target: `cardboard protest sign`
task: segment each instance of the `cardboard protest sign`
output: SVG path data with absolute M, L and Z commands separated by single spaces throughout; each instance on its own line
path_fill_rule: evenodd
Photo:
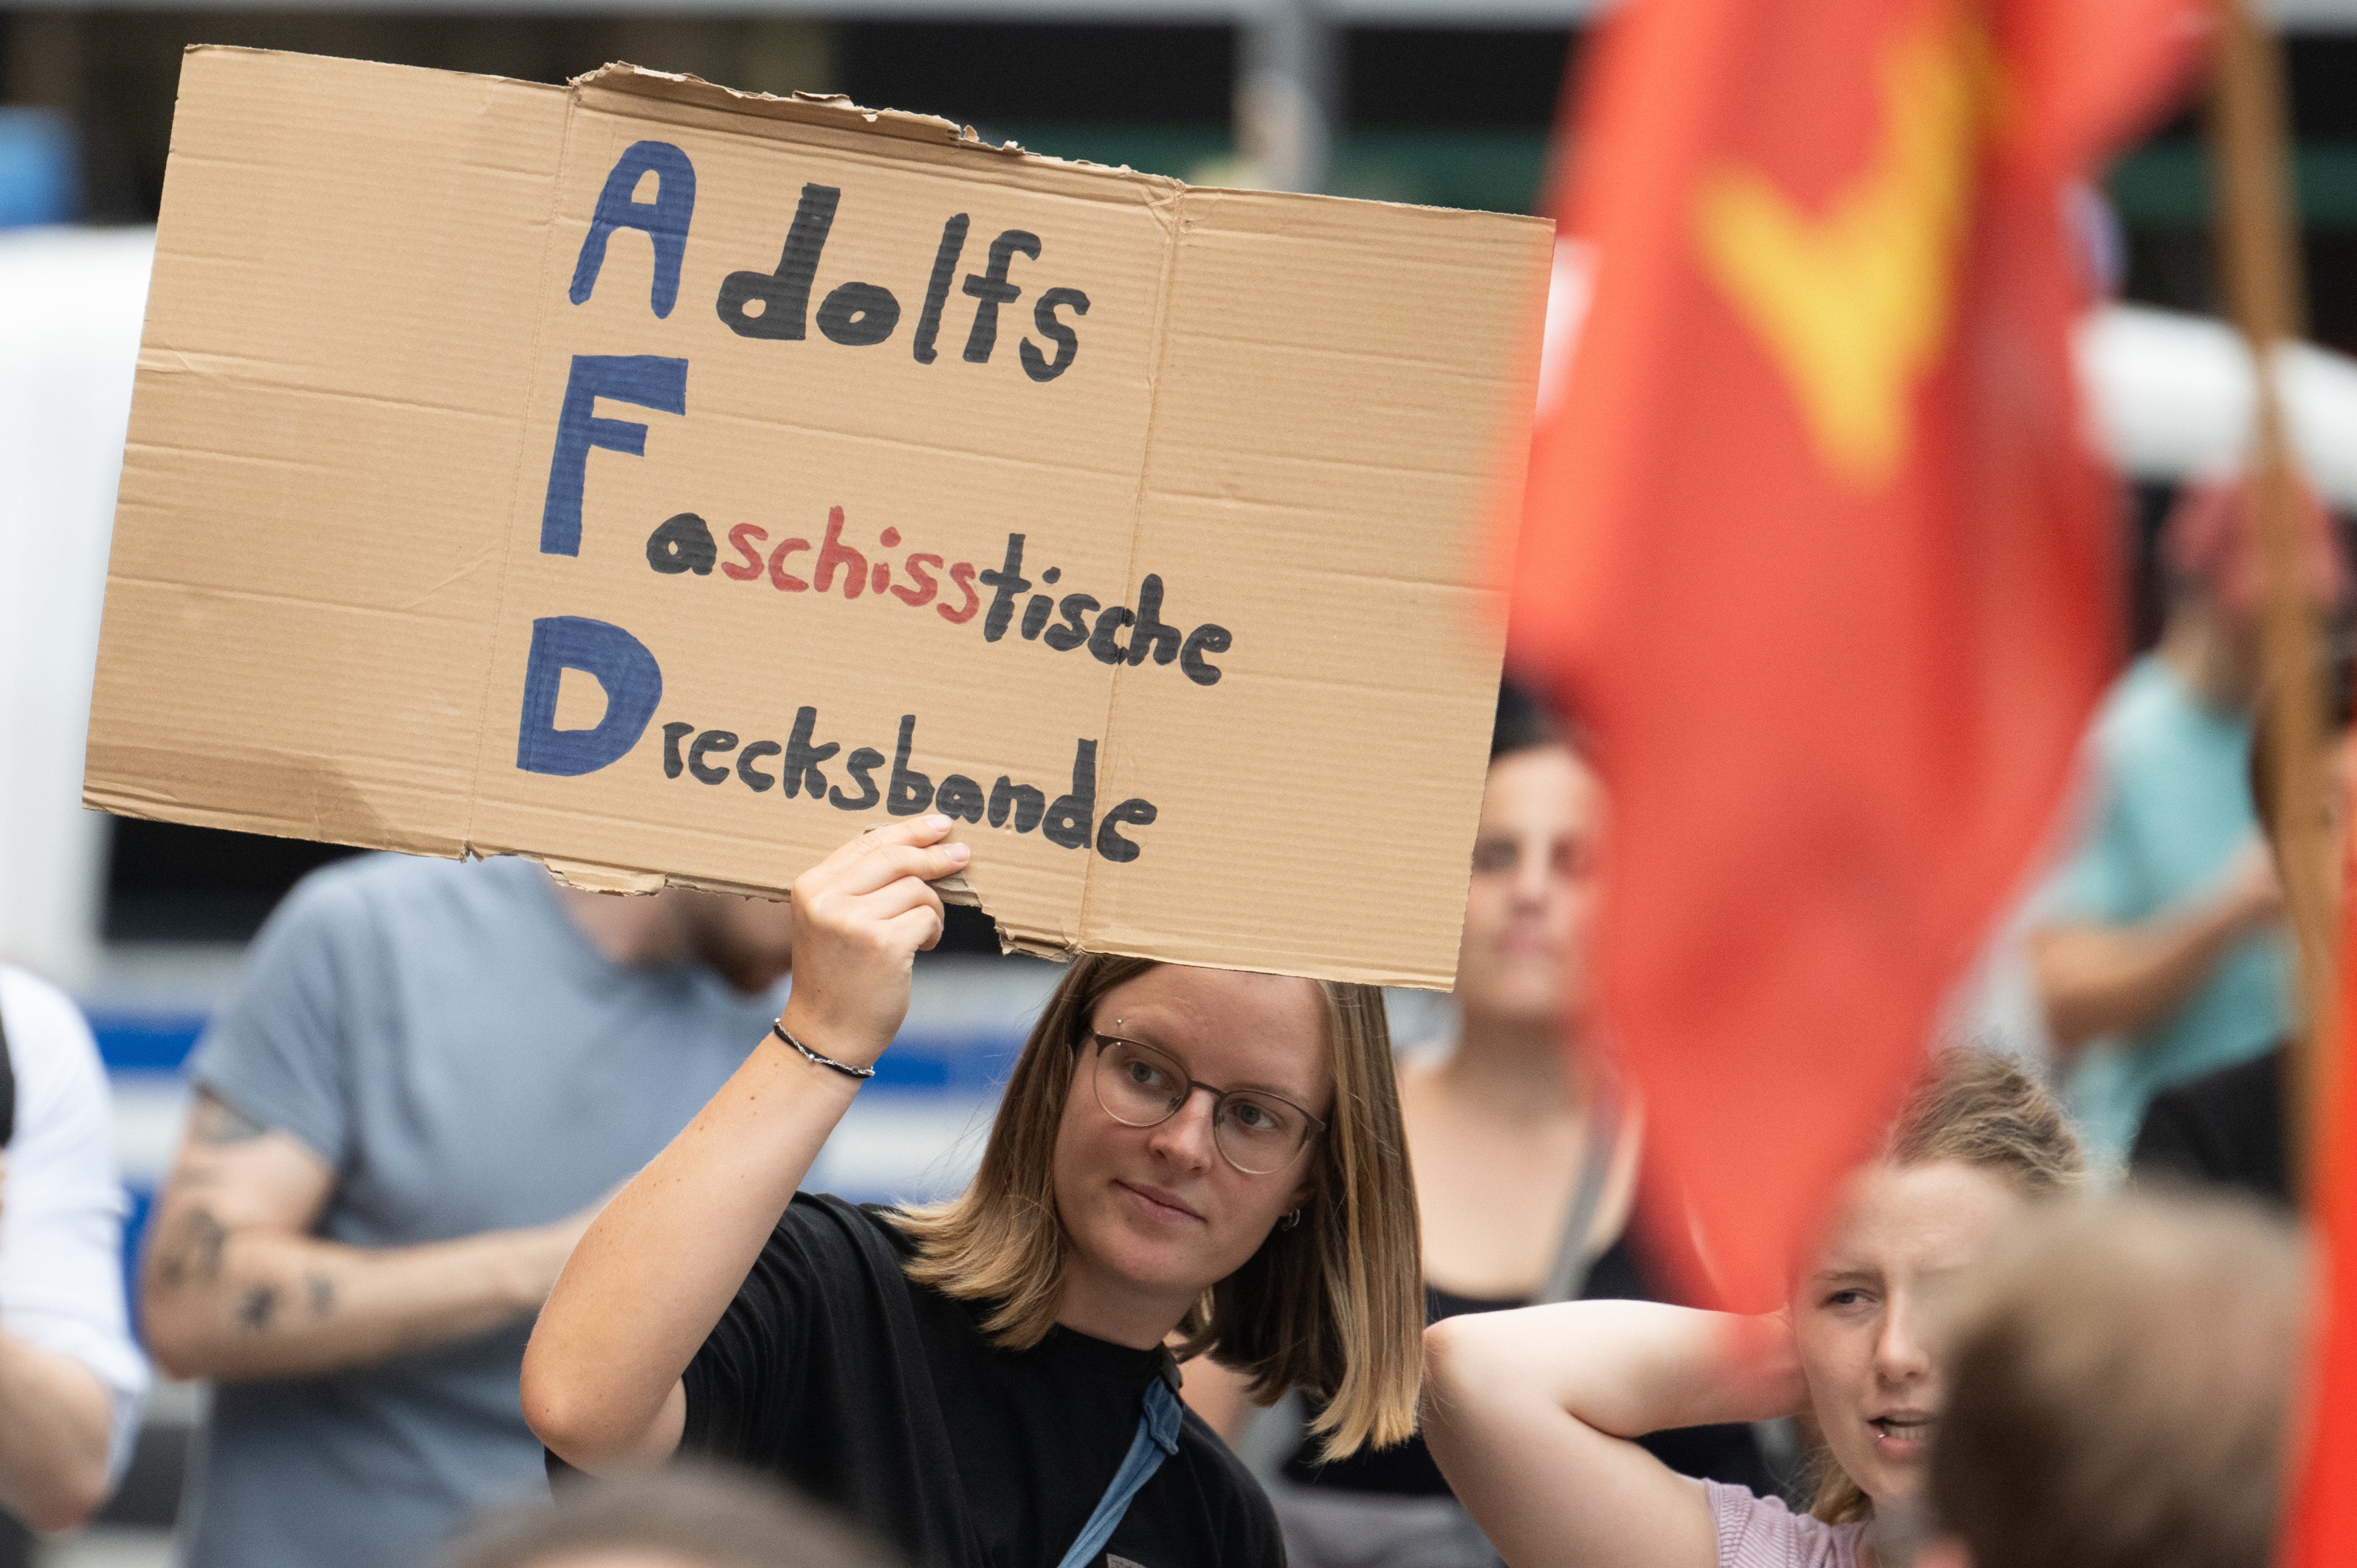
M 1479 579 L 1478 521 L 1520 485 L 1516 413 L 1529 409 L 1550 229 L 1532 220 L 1182 185 L 986 145 L 948 123 L 815 99 L 773 100 L 617 66 L 565 87 L 209 47 L 186 58 L 124 476 L 91 728 L 86 801 L 122 813 L 430 854 L 530 854 L 588 886 L 776 889 L 860 829 L 930 809 L 952 814 L 976 852 L 965 882 L 1012 943 L 1434 987 L 1451 979 L 1499 655 L 1496 594 Z

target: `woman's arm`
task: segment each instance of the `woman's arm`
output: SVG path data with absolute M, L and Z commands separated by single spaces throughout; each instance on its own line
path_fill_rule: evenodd
M 741 1286 L 779 1219 L 859 1087 L 856 1079 L 813 1063 L 773 1037 L 765 1040 L 684 1131 L 608 1204 L 575 1250 L 540 1316 L 527 1350 L 521 1377 L 523 1410 L 534 1432 L 567 1463 L 592 1472 L 663 1456 L 679 1444 L 686 1404 L 680 1378 Z M 913 954 L 939 940 L 942 907 L 929 883 L 963 867 L 970 855 L 964 845 L 942 843 L 950 820 L 937 815 L 877 830 L 846 845 L 798 880 L 792 887 L 794 974 L 783 1026 L 814 1050 L 853 1065 L 871 1064 L 895 1036 L 909 1004 Z
M 1521 1568 L 1707 1568 L 1717 1563 L 1715 1526 L 1702 1484 L 1671 1470 L 1631 1440 L 1652 1432 L 1687 1425 L 1760 1420 L 1793 1413 L 1806 1400 L 1789 1330 L 1780 1318 L 1746 1318 L 1641 1302 L 1588 1301 L 1445 1319 L 1426 1330 L 1425 1439 L 1456 1492 L 1507 1561 Z

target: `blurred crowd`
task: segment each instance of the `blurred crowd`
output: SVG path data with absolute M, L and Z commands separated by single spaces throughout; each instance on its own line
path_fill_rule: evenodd
M 43 1531 L 87 1519 L 121 1473 L 153 1362 L 213 1388 L 176 1551 L 196 1568 L 558 1568 L 1018 1563 L 1162 1568 L 1201 1558 L 1352 1568 L 1553 1564 L 2257 1564 L 2270 1556 L 2308 1295 L 2287 1154 L 2283 1052 L 2298 1022 L 2281 880 L 2252 780 L 2260 683 L 2254 509 L 2241 486 L 2190 489 L 2165 526 L 2166 628 L 2121 677 L 2089 735 L 2080 829 L 2026 915 L 2044 1046 L 1947 1038 L 1775 1315 L 1737 1320 L 1688 1301 L 1651 1246 L 1679 1204 L 1644 1176 L 1645 1111 L 1617 1076 L 1587 956 L 1610 853 L 1610 802 L 1577 736 L 1511 689 L 1501 696 L 1475 843 L 1449 1035 L 1394 1043 L 1365 988 L 1092 958 L 1071 966 L 1015 1069 L 972 1190 L 948 1205 L 867 1209 L 796 1189 L 905 1012 L 909 964 L 941 931 L 931 882 L 964 862 L 933 818 L 867 834 L 772 904 L 678 890 L 628 900 L 564 888 L 532 863 L 361 858 L 315 872 L 279 907 L 189 1065 L 195 1107 L 148 1228 L 135 1347 L 117 1262 L 123 1215 L 97 1052 L 70 1001 L 26 972 L 0 970 L 0 1509 Z M 2325 851 L 2341 865 L 2352 682 L 2330 670 Z M 2310 507 L 2302 521 L 2308 590 L 2337 609 L 2348 581 L 2333 520 Z

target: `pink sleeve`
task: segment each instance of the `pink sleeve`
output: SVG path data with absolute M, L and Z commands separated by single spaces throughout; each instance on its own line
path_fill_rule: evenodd
M 1830 1525 L 1807 1515 L 1793 1515 L 1781 1499 L 1760 1498 L 1743 1487 L 1706 1480 L 1717 1543 L 1717 1568 L 1857 1568 L 1857 1543 L 1863 1528 L 1860 1524 Z

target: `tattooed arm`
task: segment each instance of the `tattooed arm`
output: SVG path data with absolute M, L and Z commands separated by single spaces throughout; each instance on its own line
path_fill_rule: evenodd
M 307 1146 L 285 1132 L 265 1128 L 211 1093 L 200 1090 L 172 1171 L 157 1201 L 140 1291 L 146 1340 L 155 1359 L 173 1375 L 228 1380 L 302 1376 L 380 1361 L 406 1351 L 471 1336 L 527 1316 L 537 1310 L 596 1207 L 551 1224 L 401 1248 L 362 1249 L 312 1235 L 333 1191 L 333 1173 Z

